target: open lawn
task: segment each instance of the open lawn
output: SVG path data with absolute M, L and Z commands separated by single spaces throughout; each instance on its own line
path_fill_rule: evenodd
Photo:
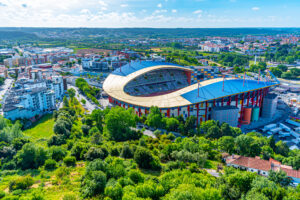
M 34 123 L 32 127 L 24 131 L 24 134 L 32 138 L 33 140 L 38 141 L 43 141 L 49 138 L 54 134 L 53 129 L 54 123 L 54 119 L 52 115 L 53 114 L 48 114 L 44 116 L 41 119 Z

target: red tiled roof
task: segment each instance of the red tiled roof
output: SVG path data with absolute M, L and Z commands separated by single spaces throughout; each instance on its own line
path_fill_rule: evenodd
M 285 171 L 287 174 L 287 176 L 296 178 L 300 178 L 300 170 L 296 170 L 287 168 L 283 168 L 282 166 L 281 170 Z
M 255 158 L 241 156 L 237 159 L 231 162 L 231 164 L 233 164 L 243 166 L 249 168 L 259 169 L 265 171 L 269 171 L 271 169 L 271 165 L 269 161 L 259 159 Z
M 271 169 L 275 171 L 282 170 L 286 172 L 288 177 L 300 178 L 300 170 L 293 170 L 291 166 L 281 165 L 282 164 L 278 161 L 273 159 L 268 160 L 270 161 L 259 159 L 261 158 L 254 157 L 256 158 L 248 157 L 247 157 L 236 155 L 232 156 L 230 156 L 226 158 L 226 163 L 234 164 L 235 165 L 242 166 L 247 168 L 251 168 L 260 170 L 267 171 L 271 170 Z

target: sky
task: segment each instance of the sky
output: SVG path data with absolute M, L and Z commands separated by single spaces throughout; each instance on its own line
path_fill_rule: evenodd
M 300 27 L 300 0 L 0 0 L 0 27 L 106 27 L 110 28 L 117 27 L 143 27 L 166 28 L 208 28 L 215 27 L 219 28 L 226 27 Z

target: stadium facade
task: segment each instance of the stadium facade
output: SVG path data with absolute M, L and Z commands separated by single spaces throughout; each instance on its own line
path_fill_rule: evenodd
M 116 70 L 110 74 L 104 82 L 103 87 L 104 91 L 108 94 L 110 103 L 126 108 L 133 108 L 139 116 L 148 114 L 151 106 L 158 106 L 165 117 L 175 117 L 181 115 L 185 118 L 194 115 L 197 119 L 197 124 L 212 119 L 222 122 L 226 122 L 233 126 L 238 126 L 238 124 L 248 124 L 252 121 L 258 120 L 260 116 L 274 108 L 273 102 L 276 102 L 276 99 L 269 98 L 269 104 L 263 104 L 264 100 L 268 97 L 269 88 L 280 83 L 271 75 L 258 78 L 244 77 L 225 77 L 219 73 L 204 75 L 208 72 L 197 73 L 198 84 L 193 82 L 195 71 L 193 67 L 186 67 L 174 64 L 162 62 L 142 61 L 137 62 L 132 62 Z

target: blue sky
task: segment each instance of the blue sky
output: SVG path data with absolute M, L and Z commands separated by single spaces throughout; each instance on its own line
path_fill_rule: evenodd
M 300 27 L 300 0 L 0 0 L 0 26 L 60 27 L 159 27 L 195 27 L 199 28 L 212 27 Z

